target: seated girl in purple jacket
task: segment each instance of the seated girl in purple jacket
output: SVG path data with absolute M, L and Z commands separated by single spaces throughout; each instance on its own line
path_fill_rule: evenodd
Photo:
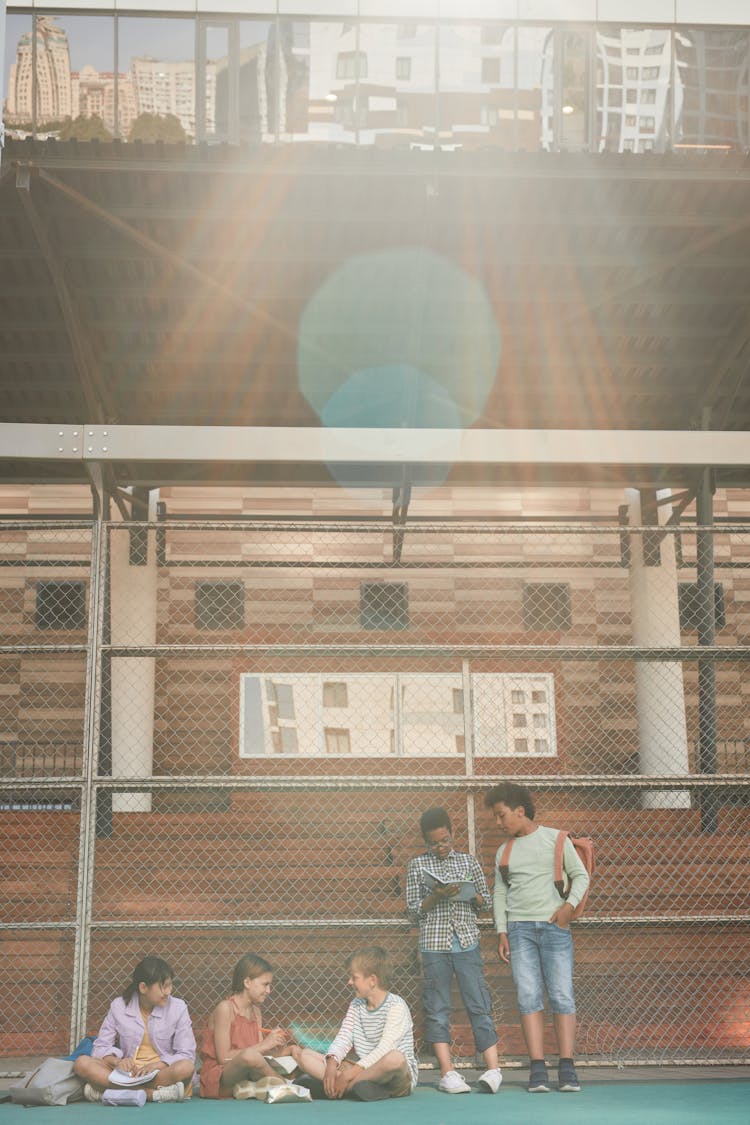
M 125 1074 L 131 1081 L 154 1071 L 156 1075 L 145 1083 L 134 1083 L 138 1088 L 138 1101 L 151 1100 L 155 1102 L 182 1101 L 194 1073 L 196 1044 L 186 1003 L 172 995 L 172 969 L 167 962 L 156 956 L 147 956 L 136 965 L 130 982 L 123 994 L 112 1002 L 93 1046 L 91 1056 L 81 1056 L 74 1062 L 75 1071 L 85 1082 L 84 1097 L 89 1101 L 105 1101 L 117 1104 L 121 1097 L 111 1091 L 123 1091 L 123 1086 L 112 1080 L 113 1073 Z M 128 1089 L 127 1094 L 132 1098 L 136 1091 Z

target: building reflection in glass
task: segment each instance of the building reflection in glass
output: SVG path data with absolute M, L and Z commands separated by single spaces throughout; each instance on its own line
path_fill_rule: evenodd
M 738 148 L 746 151 L 750 145 L 750 31 L 735 29 L 679 29 L 675 34 L 675 149 L 695 148 L 724 150 Z
M 637 153 L 692 149 L 725 151 L 750 147 L 750 33 L 747 29 L 537 25 L 345 21 L 200 17 L 125 16 L 10 13 L 6 19 L 4 122 L 8 136 L 80 137 L 223 142 L 250 145 L 266 142 L 318 143 L 411 148 L 546 150 Z
M 517 147 L 519 117 L 516 102 L 515 49 L 515 29 L 505 25 L 449 25 L 440 28 L 438 60 L 439 102 L 439 138 L 441 146 L 468 148 L 498 147 L 512 149 Z

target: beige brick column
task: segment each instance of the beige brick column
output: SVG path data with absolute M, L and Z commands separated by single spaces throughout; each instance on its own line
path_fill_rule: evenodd
M 689 772 L 689 761 L 682 666 L 679 661 L 636 661 L 635 671 L 640 770 L 643 775 L 681 775 Z M 677 572 L 673 534 L 665 535 L 659 544 L 646 544 L 653 566 L 644 561 L 644 535 L 634 533 L 630 538 L 630 588 L 633 642 L 637 646 L 662 648 L 681 645 Z M 670 790 L 643 794 L 642 805 L 646 808 L 690 808 L 690 796 L 688 791 Z M 626 489 L 630 526 L 641 526 L 643 522 L 641 495 L 636 489 Z M 671 513 L 670 504 L 661 504 L 658 509 L 658 523 L 664 524 Z M 668 491 L 657 493 L 657 500 L 669 495 Z
M 156 640 L 157 594 L 156 531 L 138 528 L 135 532 L 115 529 L 111 531 L 111 640 L 114 645 L 152 646 Z M 154 718 L 155 677 L 154 657 L 113 657 L 111 677 L 112 777 L 145 777 L 152 773 Z M 113 795 L 113 812 L 151 811 L 151 795 L 143 793 L 122 793 Z M 152 492 L 149 514 L 151 521 L 157 494 Z M 137 559 L 131 558 L 131 536 L 135 542 Z

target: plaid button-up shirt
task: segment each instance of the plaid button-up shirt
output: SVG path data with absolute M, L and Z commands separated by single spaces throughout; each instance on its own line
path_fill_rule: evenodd
M 477 909 L 489 909 L 490 895 L 484 874 L 479 863 L 471 854 L 452 851 L 442 859 L 430 851 L 409 861 L 407 868 L 407 915 L 411 923 L 419 926 L 419 945 L 421 950 L 430 952 L 451 951 L 454 931 L 463 949 L 473 946 L 480 938 L 476 919 Z M 421 877 L 425 871 L 449 882 L 472 881 L 483 904 L 478 908 L 472 903 L 447 899 L 441 902 L 428 912 L 422 911 L 422 901 L 431 891 Z

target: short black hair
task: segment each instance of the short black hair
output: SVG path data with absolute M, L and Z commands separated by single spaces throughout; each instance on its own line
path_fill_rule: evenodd
M 438 828 L 446 827 L 452 835 L 452 824 L 447 810 L 441 806 L 436 806 L 428 809 L 423 812 L 420 818 L 420 829 L 423 837 L 425 840 L 428 833 Z
M 168 980 L 172 980 L 174 974 L 171 966 L 166 960 L 154 955 L 149 955 L 138 962 L 133 971 L 131 981 L 124 990 L 122 995 L 126 1002 L 130 1001 L 139 990 L 140 982 L 149 987 L 156 983 L 165 984 Z
M 525 814 L 529 819 L 533 820 L 535 816 L 535 808 L 530 790 L 526 787 L 513 782 L 504 782 L 490 789 L 485 798 L 485 807 L 492 808 L 496 804 L 501 802 L 511 809 L 523 806 Z

